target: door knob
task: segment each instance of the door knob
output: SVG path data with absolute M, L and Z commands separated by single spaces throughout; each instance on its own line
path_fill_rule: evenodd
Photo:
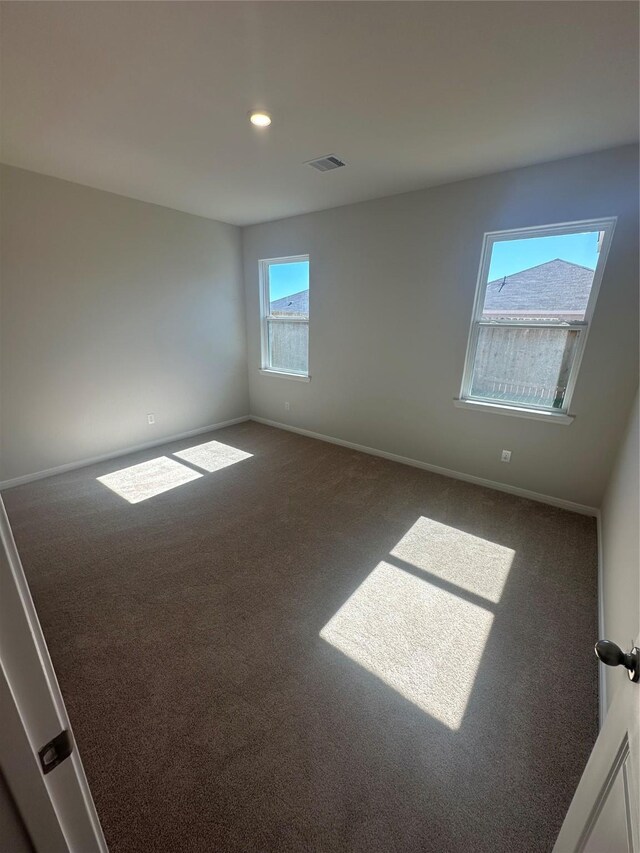
M 617 666 L 621 665 L 626 668 L 629 679 L 634 682 L 640 681 L 640 649 L 633 647 L 629 653 L 623 652 L 617 644 L 607 640 L 599 640 L 595 645 L 595 654 L 603 663 L 609 666 Z

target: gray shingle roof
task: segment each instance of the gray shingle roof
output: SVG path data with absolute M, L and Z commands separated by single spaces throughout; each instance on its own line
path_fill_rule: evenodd
M 270 309 L 272 314 L 289 314 L 304 315 L 309 313 L 309 291 L 308 289 L 271 302 Z
M 586 267 L 560 259 L 555 259 L 536 266 L 487 283 L 484 309 L 483 314 L 491 316 L 546 316 L 575 318 L 585 312 L 595 271 Z M 271 314 L 309 315 L 309 290 L 307 289 L 271 302 Z
M 529 316 L 549 314 L 553 316 L 583 314 L 586 308 L 594 275 L 594 271 L 586 267 L 560 259 L 555 259 L 491 282 L 487 284 L 483 314 L 512 316 L 519 313 Z

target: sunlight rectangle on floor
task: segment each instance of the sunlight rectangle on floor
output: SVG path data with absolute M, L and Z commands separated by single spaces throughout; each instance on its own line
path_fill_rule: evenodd
M 211 473 L 252 457 L 254 455 L 217 441 L 213 440 L 175 453 L 173 455 L 193 465 Z
M 384 560 L 380 562 L 319 633 L 321 637 L 425 712 L 452 730 L 460 729 L 500 599 L 515 555 L 512 549 L 421 516 Z
M 132 504 L 135 504 L 199 478 L 203 475 L 166 456 L 162 456 L 97 478 L 98 481 Z

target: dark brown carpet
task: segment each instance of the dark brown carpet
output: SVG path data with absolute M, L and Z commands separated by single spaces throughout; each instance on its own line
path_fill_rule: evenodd
M 594 520 L 257 424 L 247 423 L 6 491 L 4 497 L 111 852 L 248 851 L 531 853 L 550 850 L 596 735 L 596 666 L 590 648 L 596 636 L 596 537 Z M 213 440 L 253 456 L 132 505 L 95 478 Z

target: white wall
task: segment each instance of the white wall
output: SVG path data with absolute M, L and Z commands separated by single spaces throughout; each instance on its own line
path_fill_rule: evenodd
M 637 147 L 626 147 L 243 229 L 251 410 L 254 414 L 474 475 L 598 507 L 638 377 Z M 241 231 L 235 227 L 9 167 L 2 167 L 2 480 L 97 456 L 249 413 L 240 263 Z M 574 424 L 566 426 L 456 409 L 451 401 L 459 391 L 482 239 L 484 231 L 612 215 L 619 220 L 573 402 Z M 259 312 L 257 271 L 259 258 L 308 253 L 311 257 L 310 384 L 259 375 Z M 502 447 L 514 452 L 509 466 L 498 462 Z M 155 412 L 156 426 L 147 426 L 146 412 Z M 339 180 L 339 173 L 318 176 L 318 180 Z
M 595 507 L 599 506 L 624 420 L 638 381 L 638 147 L 626 147 L 245 228 L 243 232 L 251 406 L 255 415 L 474 475 Z M 612 216 L 619 219 L 573 401 L 574 422 L 569 426 L 456 409 L 452 401 L 459 393 L 483 235 L 487 231 Z M 258 259 L 309 253 L 310 257 L 310 384 L 260 375 Z M 509 466 L 498 460 L 501 448 L 513 451 Z M 340 172 L 318 175 L 318 180 L 340 180 Z
M 606 490 L 601 512 L 601 539 L 603 574 L 604 637 L 617 643 L 627 652 L 640 635 L 640 432 L 639 397 L 638 393 L 630 413 L 626 429 Z M 617 690 L 626 683 L 626 674 L 619 669 L 605 667 L 607 707 L 609 707 Z
M 2 481 L 116 451 L 249 413 L 241 261 L 240 228 L 14 168 L 2 167 Z M 147 425 L 147 413 L 155 413 L 156 425 Z

